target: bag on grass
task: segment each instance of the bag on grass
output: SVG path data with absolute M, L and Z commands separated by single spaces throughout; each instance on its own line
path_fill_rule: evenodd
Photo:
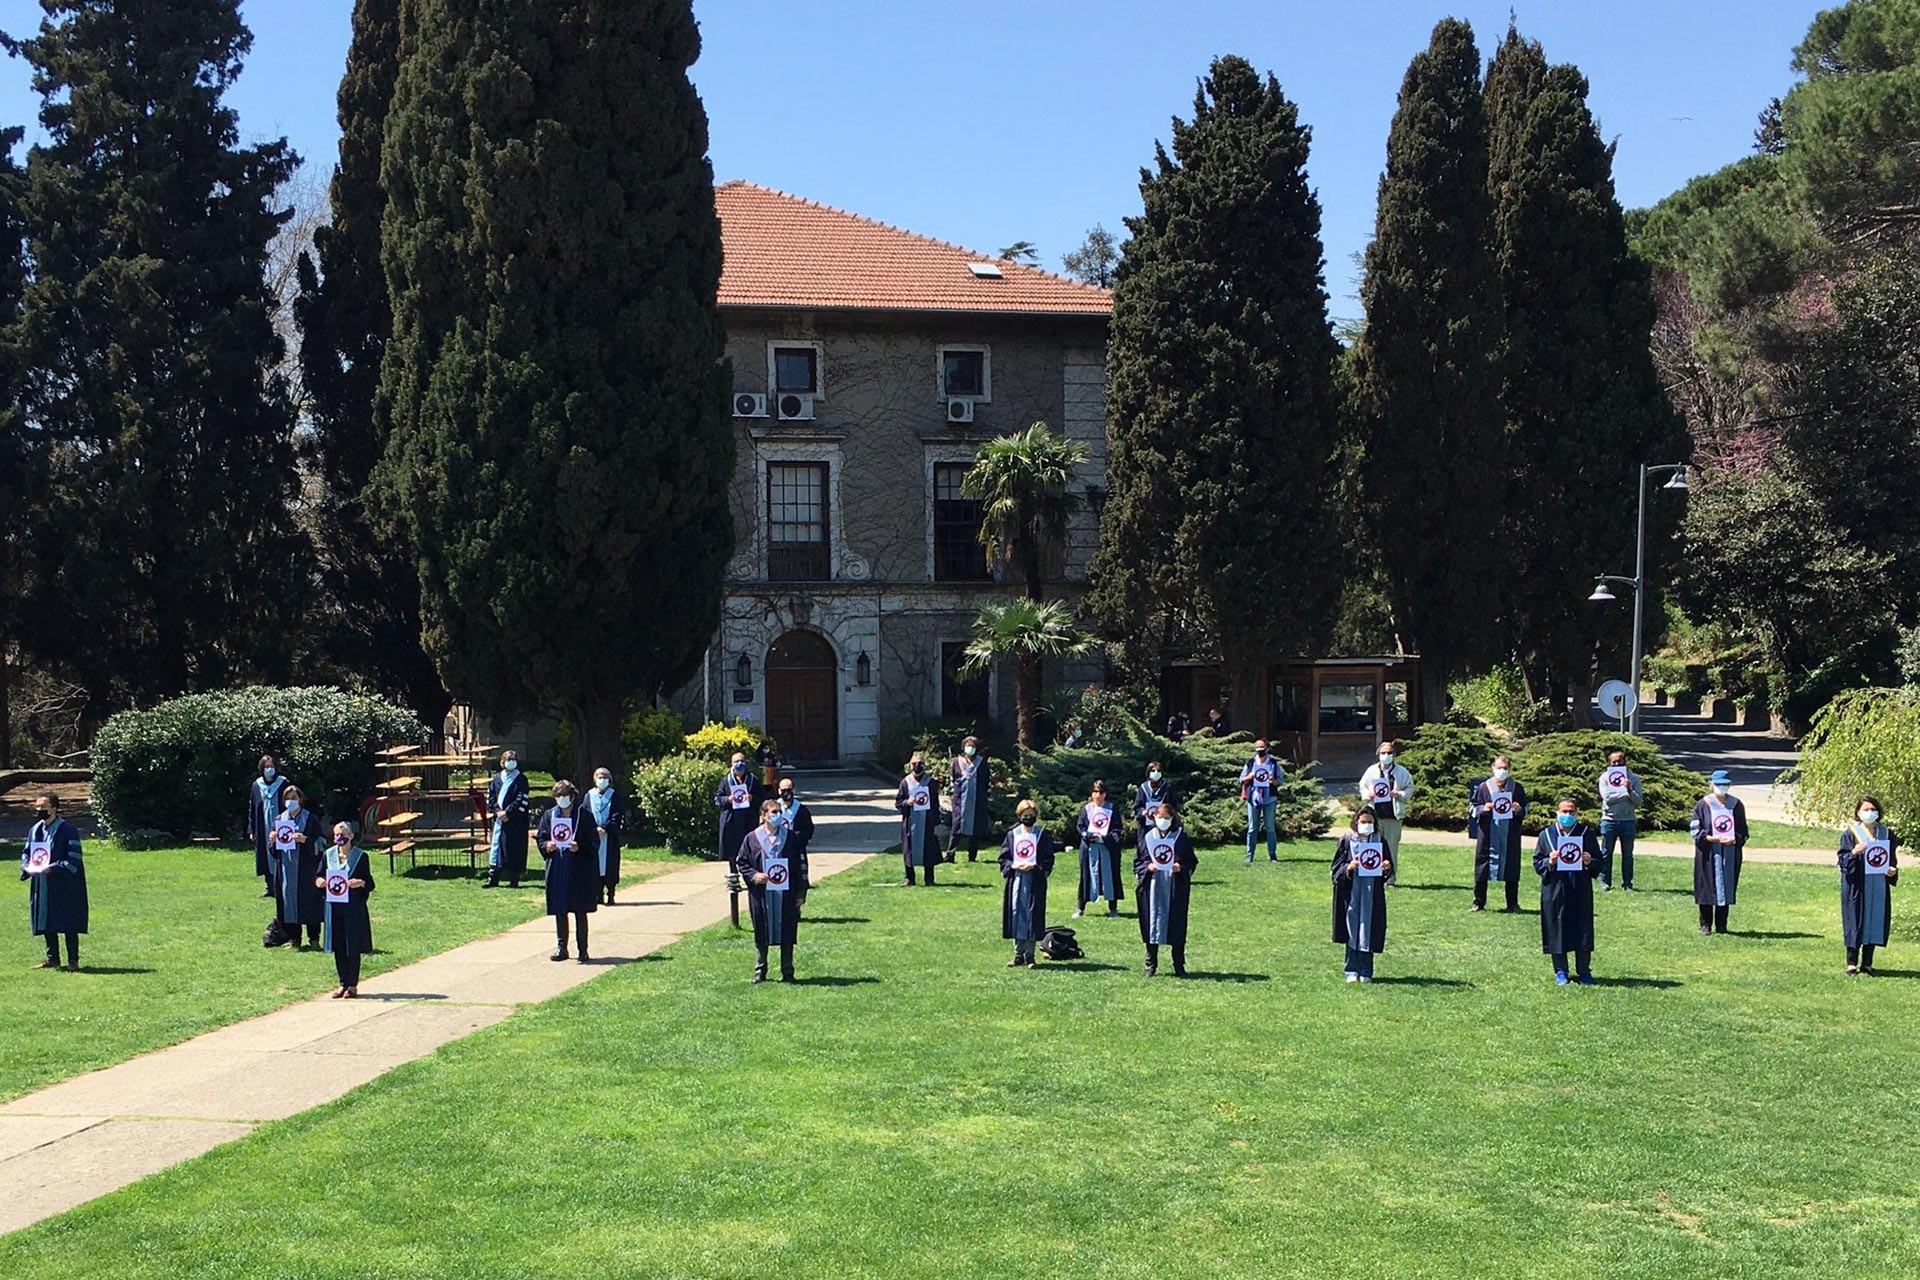
M 263 934 L 262 946 L 266 948 L 274 948 L 284 946 L 292 939 L 280 921 L 276 919 L 269 924 Z
M 1083 958 L 1084 953 L 1076 942 L 1074 929 L 1054 926 L 1045 932 L 1038 944 L 1038 950 L 1050 960 L 1067 960 Z

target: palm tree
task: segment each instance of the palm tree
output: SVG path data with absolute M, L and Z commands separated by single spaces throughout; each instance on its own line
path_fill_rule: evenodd
M 1018 564 L 1024 574 L 1028 600 L 1042 601 L 1042 580 L 1047 550 L 1064 542 L 1067 520 L 1080 499 L 1069 487 L 1077 471 L 1089 461 L 1088 447 L 1053 434 L 1045 422 L 1036 422 L 1024 431 L 994 438 L 980 447 L 962 484 L 963 494 L 984 501 L 980 534 L 991 567 Z
M 1070 610 L 1063 602 L 1020 599 L 984 604 L 975 620 L 972 640 L 967 647 L 961 669 L 964 674 L 985 673 L 998 658 L 1010 658 L 1017 663 L 1017 740 L 1022 747 L 1033 747 L 1033 717 L 1040 698 L 1043 661 L 1084 655 L 1095 642 L 1075 628 Z

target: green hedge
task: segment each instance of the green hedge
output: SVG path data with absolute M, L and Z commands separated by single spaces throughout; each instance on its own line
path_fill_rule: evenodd
M 1580 730 L 1508 742 L 1490 731 L 1432 723 L 1397 741 L 1397 761 L 1412 773 L 1416 790 L 1406 818 L 1413 825 L 1465 829 L 1470 782 L 1486 777 L 1496 753 L 1510 756 L 1515 776 L 1536 802 L 1535 820 L 1547 811 L 1538 802 L 1555 802 L 1565 793 L 1579 797 L 1584 815 L 1598 816 L 1597 780 L 1611 749 L 1625 750 L 1630 768 L 1642 779 L 1646 797 L 1638 812 L 1641 829 L 1685 829 L 1696 801 L 1707 789 L 1706 779 L 1667 760 L 1652 741 L 1610 731 Z M 1351 808 L 1357 797 L 1344 797 Z
M 700 856 L 711 860 L 718 858 L 718 813 L 713 798 L 729 766 L 706 755 L 683 753 L 661 758 L 638 769 L 634 778 L 634 795 L 650 829 L 664 836 L 672 852 Z
M 737 719 L 731 723 L 709 722 L 686 735 L 680 753 L 727 764 L 735 752 L 744 754 L 751 766 L 755 760 L 755 754 L 764 737 L 762 731 L 744 719 Z
M 204 834 L 233 837 L 244 831 L 248 785 L 256 777 L 259 756 L 273 754 L 282 773 L 304 790 L 310 808 L 329 817 L 354 817 L 377 779 L 373 755 L 383 748 L 405 742 L 426 743 L 428 733 L 411 712 L 378 698 L 329 687 L 258 687 L 189 696 L 113 716 L 101 728 L 92 745 L 92 804 L 104 828 L 122 836 L 155 831 L 181 840 Z

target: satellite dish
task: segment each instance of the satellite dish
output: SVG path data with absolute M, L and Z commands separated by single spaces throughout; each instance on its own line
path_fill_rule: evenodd
M 1627 682 L 1615 679 L 1606 681 L 1597 689 L 1596 702 L 1602 712 L 1618 720 L 1624 720 L 1633 715 L 1638 703 L 1637 693 Z

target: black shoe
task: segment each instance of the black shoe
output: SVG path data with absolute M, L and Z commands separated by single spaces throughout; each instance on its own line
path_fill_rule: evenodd
M 762 984 L 766 979 L 766 974 L 764 970 L 755 970 L 750 980 L 750 984 Z
M 1154 978 L 1157 974 L 1157 966 L 1156 962 L 1149 960 L 1143 966 L 1143 976 L 1147 978 Z
M 499 887 L 499 882 L 496 876 L 489 875 L 481 887 L 485 889 L 490 889 Z
M 1717 926 L 1714 931 L 1717 934 L 1725 935 L 1729 932 L 1728 928 L 1724 926 Z
M 779 981 L 782 983 L 794 983 L 796 980 L 794 973 L 790 971 L 784 971 L 780 976 Z
M 1177 978 L 1186 978 L 1188 975 L 1184 965 L 1176 965 L 1173 970 L 1173 975 Z
M 1476 903 L 1470 906 L 1470 913 L 1478 913 L 1486 911 L 1484 905 Z
M 1109 917 L 1117 917 L 1119 913 L 1117 906 L 1110 906 L 1108 913 Z
M 977 862 L 977 854 L 969 854 L 968 859 L 968 863 Z
M 1279 860 L 1275 854 L 1270 854 L 1269 857 L 1270 862 L 1277 863 Z
M 556 962 L 566 961 L 569 957 L 568 949 L 561 947 L 555 949 L 551 955 L 550 960 Z
M 520 883 L 518 879 L 510 881 L 510 888 L 517 890 L 520 888 Z
M 1006 967 L 1010 967 L 1014 968 L 1023 967 L 1025 963 L 1024 958 L 1016 954 L 1016 956 L 1008 962 Z
M 584 949 L 579 952 L 577 958 L 577 962 L 581 964 L 586 964 L 590 963 L 590 957 Z

